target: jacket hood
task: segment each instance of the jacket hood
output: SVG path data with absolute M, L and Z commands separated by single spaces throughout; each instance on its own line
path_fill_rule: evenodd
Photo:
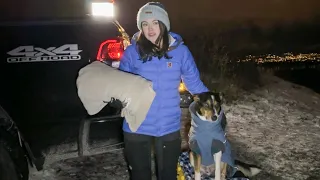
M 174 49 L 178 47 L 180 45 L 184 44 L 182 37 L 178 34 L 171 32 L 169 32 L 170 43 L 169 47 L 169 51 Z M 136 41 L 140 32 L 141 31 L 137 32 L 133 35 L 133 36 L 131 40 L 131 44 L 135 46 L 136 46 Z

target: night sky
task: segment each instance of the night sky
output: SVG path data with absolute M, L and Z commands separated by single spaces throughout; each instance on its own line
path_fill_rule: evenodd
M 320 0 L 197 0 L 193 1 L 189 0 L 161 0 L 169 11 L 171 20 L 173 24 L 177 25 L 192 21 L 199 24 L 209 24 L 213 22 L 233 22 L 250 21 L 262 26 L 264 26 L 276 23 L 282 23 L 307 20 L 317 15 L 320 15 Z M 0 18 L 3 19 L 19 19 L 63 17 L 68 17 L 81 16 L 84 12 L 85 0 L 11 0 L 9 1 L 2 2 L 0 9 Z M 135 23 L 136 12 L 140 6 L 147 2 L 146 0 L 115 0 L 118 4 L 118 9 L 117 13 L 119 20 L 126 24 Z

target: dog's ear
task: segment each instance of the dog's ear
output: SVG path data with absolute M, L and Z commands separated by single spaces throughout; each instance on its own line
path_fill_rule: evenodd
M 193 100 L 196 102 L 200 101 L 200 98 L 198 94 L 194 94 L 196 95 L 193 95 Z

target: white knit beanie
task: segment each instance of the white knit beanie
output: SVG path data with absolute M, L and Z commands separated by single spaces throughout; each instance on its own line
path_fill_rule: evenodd
M 170 31 L 170 21 L 167 12 L 162 4 L 158 2 L 149 2 L 140 8 L 137 14 L 137 26 L 140 31 L 141 29 L 141 23 L 146 20 L 150 18 L 153 18 L 160 21 L 164 23 L 164 24 L 167 28 L 168 31 Z

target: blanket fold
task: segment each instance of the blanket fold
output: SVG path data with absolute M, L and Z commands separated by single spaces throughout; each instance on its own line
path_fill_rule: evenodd
M 154 99 L 156 94 L 152 87 L 152 82 L 149 81 L 140 76 L 118 70 L 98 61 L 95 61 L 79 70 L 76 82 L 78 90 L 78 95 L 89 115 L 93 115 L 99 112 L 110 102 L 112 97 L 113 98 L 117 99 L 127 105 L 121 110 L 121 116 L 125 118 L 129 125 L 131 131 L 135 132 L 145 119 Z

